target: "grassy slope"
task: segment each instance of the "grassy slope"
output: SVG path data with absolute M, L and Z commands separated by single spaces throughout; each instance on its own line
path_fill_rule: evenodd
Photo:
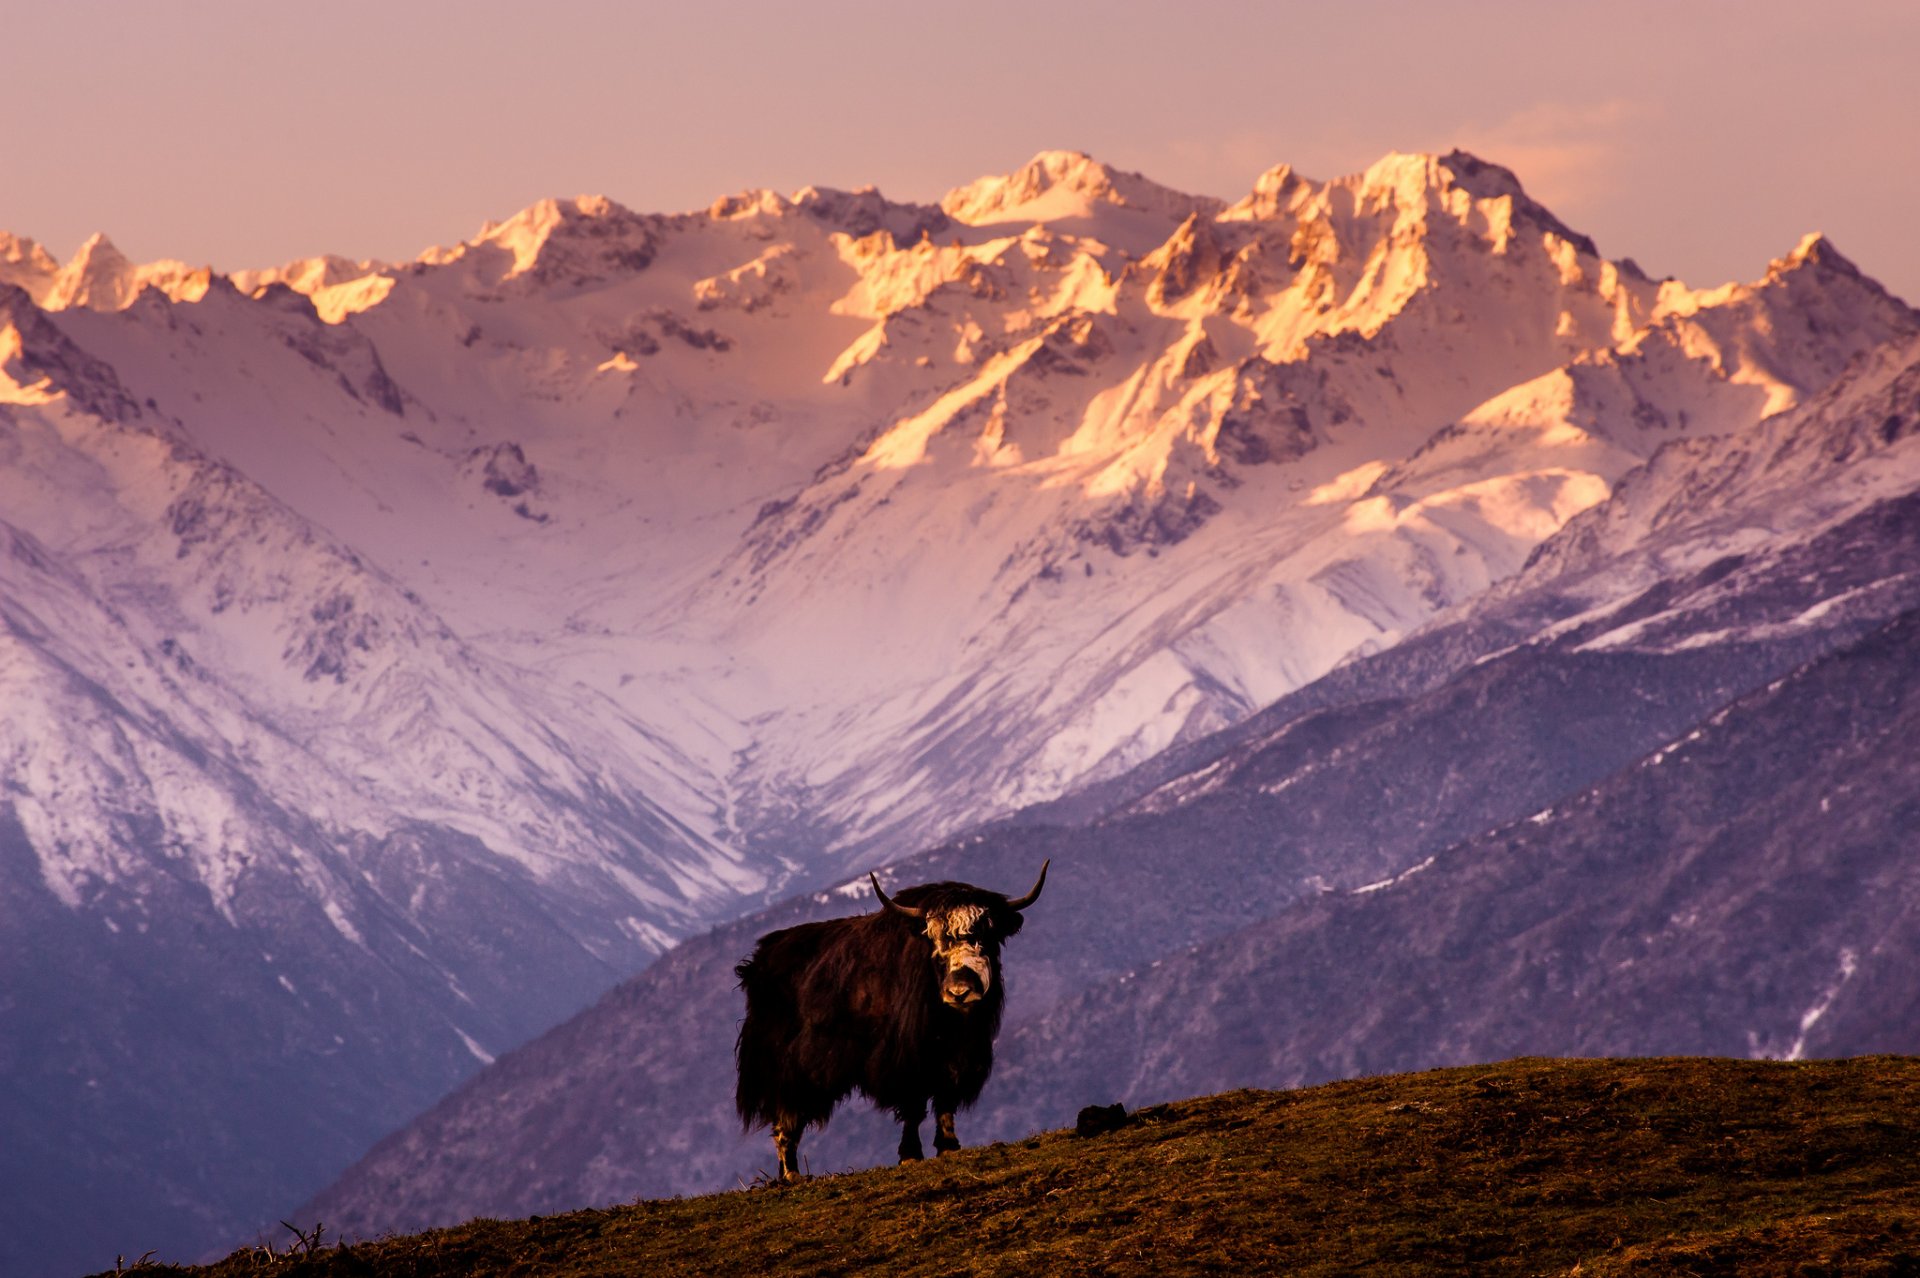
M 1880 1057 L 1793 1064 L 1709 1060 L 1561 1061 L 1537 1059 L 1346 1082 L 1286 1093 L 1240 1092 L 1140 1110 L 1123 1130 L 1087 1139 L 1060 1132 L 898 1169 L 818 1177 L 791 1189 L 766 1188 L 512 1222 L 486 1221 L 269 1262 L 264 1252 L 241 1251 L 203 1274 L 353 1275 L 822 1274 L 1159 1274 L 1212 1271 L 1311 1274 L 1920 1274 L 1920 1058 Z

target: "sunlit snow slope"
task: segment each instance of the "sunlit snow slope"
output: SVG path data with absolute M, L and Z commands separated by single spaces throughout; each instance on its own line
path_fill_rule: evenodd
M 193 273 L 84 263 L 12 267 L 38 297 L 124 299 L 148 270 L 155 290 L 128 310 L 61 311 L 59 327 L 210 457 L 228 463 L 416 595 L 477 651 L 595 695 L 675 742 L 718 836 L 797 868 L 825 849 L 894 848 L 1132 764 L 1170 743 L 1230 721 L 1481 590 L 1663 441 L 1747 425 L 1824 385 L 1853 354 L 1912 327 L 1912 316 L 1813 236 L 1752 283 L 1698 292 L 1609 260 L 1527 197 L 1509 172 L 1465 156 L 1390 156 L 1363 174 L 1319 184 L 1277 168 L 1235 205 L 1183 195 L 1069 152 L 954 190 L 939 208 L 891 204 L 872 192 L 746 193 L 693 216 L 640 216 L 598 197 L 546 202 L 404 267 L 322 260 L 244 276 L 257 298 L 215 284 L 160 291 Z

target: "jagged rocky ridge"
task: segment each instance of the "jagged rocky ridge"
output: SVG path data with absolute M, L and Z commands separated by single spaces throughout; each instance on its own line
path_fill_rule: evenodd
M 1070 152 L 951 192 L 941 207 L 893 204 L 873 192 L 767 192 L 721 200 L 702 215 L 639 215 L 599 197 L 546 202 L 403 267 L 331 259 L 240 277 L 261 294 L 253 307 L 216 288 L 196 303 L 60 315 L 75 339 L 156 400 L 210 453 L 353 542 L 458 630 L 516 664 L 532 664 L 601 693 L 694 757 L 690 780 L 721 838 L 742 840 L 788 872 L 846 864 L 1126 769 L 1174 742 L 1224 725 L 1324 672 L 1353 651 L 1383 646 L 1512 571 L 1539 540 L 1661 443 L 1752 423 L 1825 385 L 1850 356 L 1913 329 L 1908 308 L 1882 293 L 1817 236 L 1751 284 L 1698 291 L 1611 261 L 1527 196 L 1510 172 L 1461 154 L 1388 157 L 1365 173 L 1320 184 L 1281 167 L 1234 204 L 1174 192 Z M 471 458 L 514 450 L 544 480 L 540 491 L 505 493 Z M 274 324 L 273 350 L 250 333 L 260 304 L 316 309 Z
M 6 724 L 9 938 L 7 998 L 11 1143 L 39 1151 L 0 1237 L 51 1237 L 104 1201 L 167 1250 L 223 1239 L 319 1181 L 376 1132 L 645 962 L 673 937 L 1088 782 L 1128 788 L 1169 744 L 1186 750 L 1361 654 L 1382 649 L 1521 568 L 1538 543 L 1665 444 L 1744 430 L 1825 388 L 1851 358 L 1916 330 L 1913 314 L 1813 236 L 1749 284 L 1699 291 L 1602 258 L 1498 169 L 1467 156 L 1399 156 L 1329 183 L 1274 169 L 1236 204 L 1184 195 L 1067 152 L 919 206 L 864 192 L 742 193 L 694 215 L 641 215 L 598 197 L 549 201 L 404 265 L 321 259 L 227 277 L 170 263 L 134 267 L 99 238 L 64 268 L 26 241 L 0 241 L 0 516 L 8 527 L 5 675 L 21 709 Z M 145 1183 L 140 1149 L 182 1148 L 204 1180 Z M 141 1036 L 188 1005 L 207 1018 L 205 1034 Z M 51 1027 L 64 969 L 86 1014 Z M 1052 990 L 1145 960 L 1119 954 Z

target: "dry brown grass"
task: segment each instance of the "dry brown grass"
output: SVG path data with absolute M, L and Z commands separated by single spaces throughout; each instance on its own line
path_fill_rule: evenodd
M 509 1222 L 492 1221 L 277 1258 L 245 1250 L 202 1272 L 212 1275 L 674 1275 L 744 1274 L 1103 1275 L 1209 1273 L 1364 1274 L 1920 1274 L 1920 1060 L 1883 1057 L 1795 1064 L 1711 1060 L 1571 1061 L 1536 1060 L 1355 1081 L 1287 1093 L 1241 1092 L 1144 1109 L 1119 1131 L 1086 1140 L 1059 1132 L 897 1169 L 819 1177 L 790 1188 L 766 1188 Z

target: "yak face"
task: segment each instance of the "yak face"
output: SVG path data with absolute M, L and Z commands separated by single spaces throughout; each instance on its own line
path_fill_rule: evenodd
M 965 905 L 929 912 L 925 920 L 925 935 L 931 944 L 933 963 L 942 1001 L 950 1008 L 965 1011 L 982 1002 L 997 980 L 1000 939 L 989 911 L 976 905 Z
M 964 884 L 945 883 L 912 890 L 924 904 L 910 904 L 894 901 L 880 887 L 877 875 L 869 875 L 876 897 L 888 913 L 916 922 L 930 945 L 934 977 L 943 1004 L 964 1013 L 984 1005 L 998 1006 L 999 953 L 1002 942 L 1021 930 L 1022 912 L 1036 900 L 1044 886 L 1049 863 L 1043 862 L 1038 880 L 1027 894 L 1013 899 Z

